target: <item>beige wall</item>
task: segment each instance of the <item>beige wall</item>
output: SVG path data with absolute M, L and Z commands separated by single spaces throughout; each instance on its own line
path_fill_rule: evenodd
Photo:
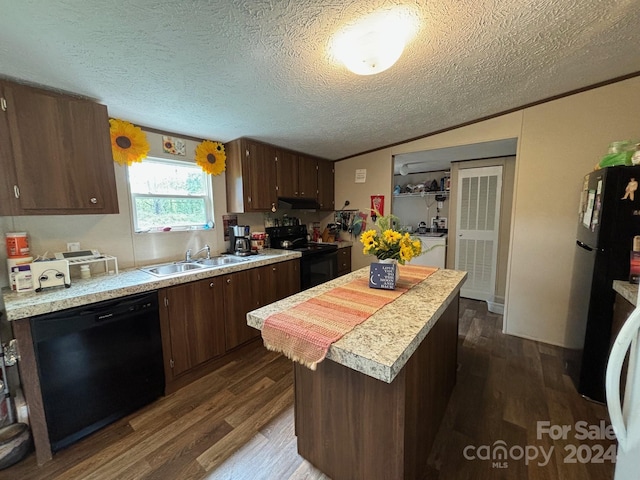
M 522 120 L 522 111 L 511 114 L 438 135 L 422 139 L 370 153 L 335 163 L 336 205 L 342 205 L 347 198 L 351 203 L 349 207 L 367 212 L 370 205 L 370 196 L 376 194 L 385 194 L 385 213 L 389 212 L 389 204 L 392 200 L 393 176 L 393 155 L 440 148 L 477 143 L 493 140 L 518 137 Z M 354 269 L 371 264 L 371 257 L 363 255 L 360 248 L 353 248 L 352 264 Z M 355 183 L 354 178 L 356 169 L 367 168 L 367 182 L 363 184 Z
M 511 138 L 519 138 L 516 160 L 514 198 L 505 309 L 505 332 L 562 346 L 577 347 L 583 342 L 584 326 L 573 321 L 568 308 L 575 242 L 577 207 L 582 176 L 593 168 L 611 141 L 640 138 L 640 77 L 628 80 L 529 108 L 455 130 L 341 161 L 336 164 L 336 205 L 349 197 L 354 208 L 367 209 L 370 194 L 384 193 L 388 202 L 391 197 L 392 155 L 396 154 Z M 367 184 L 354 184 L 353 177 L 356 168 L 368 168 Z M 354 248 L 353 268 L 369 265 L 370 259 Z

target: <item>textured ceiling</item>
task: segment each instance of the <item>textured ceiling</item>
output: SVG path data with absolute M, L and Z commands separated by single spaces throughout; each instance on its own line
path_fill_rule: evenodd
M 640 9 L 636 0 L 446 0 L 391 2 L 387 1 L 299 0 L 266 1 L 144 0 L 0 0 L 0 75 L 93 97 L 108 106 L 109 114 L 142 125 L 186 135 L 224 141 L 247 136 L 334 160 L 419 136 L 640 70 Z M 329 58 L 329 38 L 340 27 L 364 15 L 399 3 L 411 7 L 422 25 L 396 65 L 379 75 L 359 77 Z

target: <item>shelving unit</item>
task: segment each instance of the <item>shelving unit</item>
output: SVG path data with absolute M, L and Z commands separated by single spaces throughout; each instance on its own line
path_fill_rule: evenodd
M 410 193 L 406 193 L 394 194 L 393 197 L 395 198 L 418 197 L 433 196 L 442 195 L 448 197 L 450 192 L 450 191 L 446 190 L 448 191 L 434 191 L 424 192 Z
M 119 273 L 118 267 L 117 258 L 113 256 L 103 254 L 98 257 L 91 259 L 68 259 L 69 266 L 76 266 L 101 262 L 104 263 L 105 273 L 110 272 L 109 267 L 109 262 L 113 262 L 113 270 L 116 275 Z

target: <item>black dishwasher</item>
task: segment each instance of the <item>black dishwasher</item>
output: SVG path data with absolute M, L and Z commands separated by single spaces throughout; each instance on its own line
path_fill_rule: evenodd
M 164 378 L 157 291 L 87 305 L 31 318 L 31 327 L 49 437 L 53 452 L 63 448 L 85 436 L 151 402 L 164 393 Z

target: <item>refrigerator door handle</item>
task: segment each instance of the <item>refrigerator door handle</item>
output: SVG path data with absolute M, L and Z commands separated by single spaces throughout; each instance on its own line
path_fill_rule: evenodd
M 607 403 L 612 425 L 620 447 L 624 450 L 628 451 L 638 446 L 640 439 L 640 418 L 637 411 L 638 403 L 640 399 L 640 369 L 638 365 L 638 348 L 640 348 L 640 309 L 636 308 L 631 314 L 621 329 L 612 348 L 607 367 L 605 380 Z M 631 346 L 628 368 L 624 402 L 624 412 L 620 397 L 620 378 L 626 354 Z M 636 411 L 632 411 L 635 405 Z
M 578 240 L 577 239 L 576 243 L 578 246 L 588 251 L 593 251 L 594 249 L 588 245 Z

